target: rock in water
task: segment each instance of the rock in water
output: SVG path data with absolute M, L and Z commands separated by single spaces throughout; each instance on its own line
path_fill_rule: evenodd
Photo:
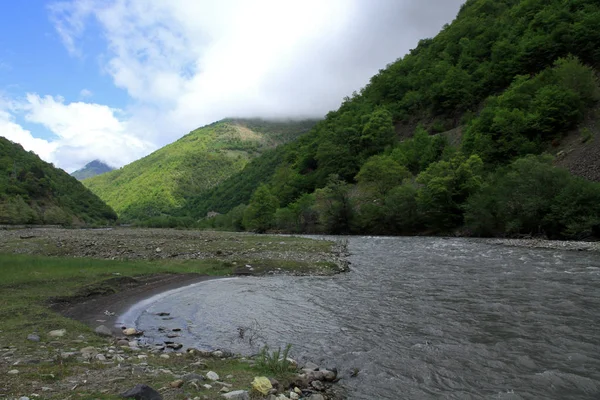
M 112 336 L 112 332 L 109 328 L 104 325 L 101 325 L 95 328 L 95 333 L 96 333 L 101 336 Z
M 143 334 L 143 332 L 139 331 L 138 331 L 134 328 L 127 328 L 123 330 L 123 334 L 127 336 L 134 336 Z
M 121 394 L 121 397 L 126 398 L 132 398 L 136 400 L 162 400 L 162 396 L 158 392 L 152 388 L 144 384 L 138 384 L 133 388 Z
M 250 398 L 249 394 L 247 391 L 243 390 L 236 390 L 238 391 L 234 391 L 226 393 L 221 396 L 225 398 L 225 399 L 234 400 L 249 400 Z

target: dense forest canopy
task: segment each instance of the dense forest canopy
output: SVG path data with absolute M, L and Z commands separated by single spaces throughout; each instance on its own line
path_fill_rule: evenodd
M 593 0 L 468 0 L 453 23 L 446 25 L 435 38 L 422 40 L 414 50 L 378 72 L 363 89 L 344 100 L 339 109 L 330 113 L 305 136 L 258 158 L 213 189 L 196 195 L 178 211 L 179 221 L 195 221 L 211 210 L 229 214 L 203 221 L 204 226 L 258 230 L 252 218 L 259 198 L 277 197 L 280 207 L 267 218 L 261 214 L 259 231 L 270 228 L 295 231 L 403 234 L 456 232 L 481 235 L 533 234 L 556 238 L 597 236 L 600 222 L 600 185 L 573 177 L 567 172 L 554 167 L 548 158 L 539 156 L 558 145 L 566 135 L 580 134 L 588 146 L 597 143 L 597 127 L 582 126 L 585 118 L 595 120 L 599 98 L 598 71 L 600 64 L 600 4 Z M 447 132 L 459 130 L 459 141 L 450 141 Z M 553 192 L 535 190 L 553 183 Z
M 116 213 L 95 195 L 87 189 L 75 178 L 65 172 L 43 161 L 36 155 L 23 149 L 20 145 L 0 137 L 0 224 L 50 224 L 73 225 L 99 225 L 114 222 L 117 218 Z

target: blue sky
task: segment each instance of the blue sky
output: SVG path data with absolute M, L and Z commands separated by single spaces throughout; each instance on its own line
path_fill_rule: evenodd
M 205 124 L 230 116 L 277 118 L 319 117 L 339 106 L 341 99 L 364 86 L 374 73 L 415 46 L 419 39 L 435 35 L 443 25 L 454 18 L 463 0 L 289 0 L 219 0 L 29 0 L 0 2 L 0 136 L 5 136 L 69 172 L 94 159 L 101 159 L 116 167 L 129 163 Z

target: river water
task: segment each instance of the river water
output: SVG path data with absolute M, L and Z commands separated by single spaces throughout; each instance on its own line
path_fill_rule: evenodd
M 277 277 L 241 278 L 207 281 L 154 299 L 137 308 L 137 325 L 156 341 L 165 340 L 164 332 L 158 332 L 158 326 L 183 328 L 180 338 L 174 339 L 188 346 L 205 349 L 219 348 L 250 354 L 265 342 L 274 347 L 292 343 L 292 356 L 301 360 L 310 360 L 320 365 L 337 367 L 352 399 L 600 399 L 600 253 L 540 250 L 492 245 L 476 240 L 429 238 L 354 237 L 349 239 L 351 272 L 331 277 Z M 170 312 L 173 319 L 167 320 L 154 314 L 164 311 Z

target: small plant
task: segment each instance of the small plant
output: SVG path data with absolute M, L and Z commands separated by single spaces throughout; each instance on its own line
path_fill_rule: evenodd
M 580 132 L 581 138 L 581 142 L 584 143 L 588 142 L 589 141 L 593 138 L 593 134 L 591 130 L 587 128 L 582 128 Z
M 292 364 L 288 358 L 289 352 L 292 346 L 291 344 L 287 344 L 285 348 L 282 353 L 281 348 L 279 348 L 270 353 L 269 348 L 267 345 L 263 347 L 257 357 L 257 365 L 262 368 L 272 373 L 277 374 L 287 372 L 289 372 L 290 368 Z

